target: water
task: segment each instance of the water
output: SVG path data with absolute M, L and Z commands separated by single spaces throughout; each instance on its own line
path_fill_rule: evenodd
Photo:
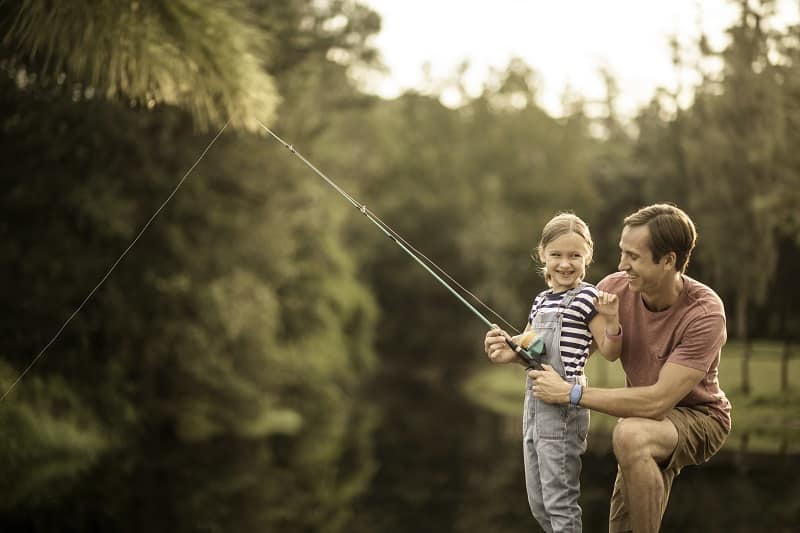
M 190 446 L 173 444 L 158 427 L 145 438 L 101 459 L 95 467 L 41 486 L 32 479 L 6 480 L 6 496 L 30 486 L 40 488 L 2 507 L 0 522 L 3 532 L 224 532 L 307 532 L 398 533 L 402 532 L 517 533 L 539 531 L 528 510 L 522 474 L 519 418 L 498 416 L 473 406 L 461 396 L 455 383 L 408 379 L 403 376 L 381 376 L 355 404 L 359 407 L 299 443 L 287 438 L 245 442 L 223 439 Z M 800 528 L 800 488 L 797 456 L 743 454 L 727 450 L 702 467 L 685 469 L 676 482 L 662 531 L 789 532 Z M 606 435 L 592 434 L 583 469 L 581 503 L 584 510 L 584 531 L 607 531 L 608 501 L 616 469 Z

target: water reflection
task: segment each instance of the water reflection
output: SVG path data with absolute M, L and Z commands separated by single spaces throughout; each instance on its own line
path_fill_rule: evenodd
M 260 532 L 347 531 L 353 515 L 354 500 L 366 490 L 375 470 L 372 442 L 376 421 L 374 408 L 353 402 L 350 407 L 328 415 L 328 421 L 315 421 L 311 431 L 296 439 L 282 437 L 263 440 L 221 439 L 190 445 L 177 443 L 166 428 L 154 428 L 147 438 L 107 454 L 81 477 L 53 477 L 44 490 L 13 506 L 0 504 L 0 531 L 27 532 Z M 30 475 L 38 475 L 39 469 L 30 469 Z M 27 479 L 12 480 L 24 485 Z M 49 458 L 55 464 L 59 457 Z
M 497 416 L 464 400 L 456 383 L 408 379 L 405 375 L 383 375 L 344 413 L 331 414 L 327 424 L 322 421 L 298 440 L 286 438 L 263 441 L 218 440 L 200 445 L 180 446 L 154 432 L 148 440 L 107 455 L 83 476 L 51 483 L 50 491 L 0 512 L 1 531 L 60 532 L 311 532 L 406 533 L 410 532 L 509 533 L 538 531 L 526 505 L 518 418 Z M 677 481 L 662 531 L 795 532 L 800 519 L 800 490 L 797 455 L 754 454 L 743 449 L 726 450 L 702 468 L 687 468 Z M 608 502 L 616 468 L 605 434 L 592 434 L 582 477 L 585 532 L 606 531 Z
M 519 533 L 540 530 L 528 511 L 524 485 L 521 449 L 521 423 L 519 417 L 502 417 L 472 406 L 451 384 L 410 382 L 396 376 L 383 378 L 393 385 L 380 401 L 383 418 L 376 435 L 376 452 L 380 468 L 370 487 L 370 491 L 358 504 L 358 521 L 353 531 L 395 533 L 414 531 L 480 533 L 484 532 Z M 799 466 L 796 455 L 757 454 L 731 446 L 719 454 L 707 466 L 686 468 L 678 479 L 662 528 L 663 532 L 722 531 L 728 532 L 795 531 L 800 523 L 800 484 L 797 480 Z M 584 511 L 584 531 L 607 531 L 608 504 L 617 466 L 610 450 L 610 435 L 593 432 L 583 467 L 581 504 Z

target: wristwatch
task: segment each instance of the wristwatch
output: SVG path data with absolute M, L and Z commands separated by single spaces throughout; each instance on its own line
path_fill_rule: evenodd
M 569 395 L 569 402 L 571 405 L 578 406 L 582 396 L 583 389 L 583 385 L 577 383 L 572 385 Z

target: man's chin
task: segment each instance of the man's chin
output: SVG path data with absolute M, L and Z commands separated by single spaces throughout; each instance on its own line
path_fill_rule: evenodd
M 627 279 L 628 287 L 629 289 L 634 292 L 640 292 L 641 288 L 641 280 L 638 278 L 629 278 Z

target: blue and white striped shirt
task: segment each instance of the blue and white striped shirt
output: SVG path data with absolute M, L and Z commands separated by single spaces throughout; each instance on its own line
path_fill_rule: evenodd
M 598 312 L 594 302 L 598 295 L 598 290 L 594 285 L 584 284 L 567 308 L 563 309 L 560 345 L 560 350 L 565 372 L 567 377 L 582 375 L 589 352 L 593 338 L 588 326 L 589 322 L 596 316 Z M 529 316 L 529 324 L 533 323 L 534 317 L 539 313 L 556 313 L 559 309 L 563 299 L 568 291 L 555 293 L 549 288 L 535 297 Z

